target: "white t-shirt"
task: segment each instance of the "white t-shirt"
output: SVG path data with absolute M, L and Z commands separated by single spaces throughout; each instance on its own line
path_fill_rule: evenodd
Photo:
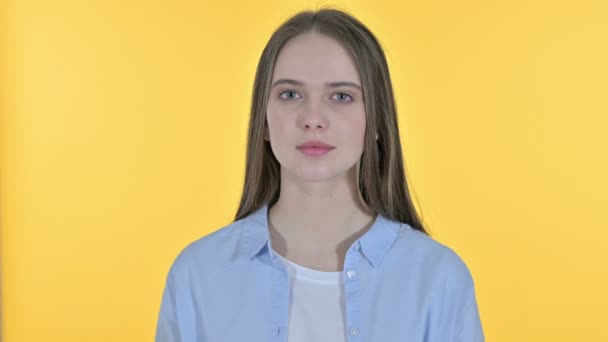
M 343 283 L 343 272 L 325 272 L 304 267 L 289 260 L 275 252 L 278 257 L 287 267 L 289 275 L 290 290 L 289 309 L 288 342 L 334 342 L 347 341 L 345 325 L 345 299 Z

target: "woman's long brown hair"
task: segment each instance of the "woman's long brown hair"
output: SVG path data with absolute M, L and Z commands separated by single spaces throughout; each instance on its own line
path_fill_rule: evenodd
M 273 33 L 263 51 L 258 64 L 253 89 L 247 146 L 246 172 L 240 205 L 235 217 L 235 221 L 245 217 L 266 204 L 270 207 L 277 201 L 280 193 L 280 165 L 274 156 L 269 141 L 264 140 L 264 131 L 266 123 L 266 111 L 275 62 L 281 49 L 288 40 L 300 34 L 313 31 L 333 38 L 340 42 L 349 53 L 358 70 L 362 84 L 366 116 L 366 129 L 363 151 L 357 172 L 357 180 L 360 197 L 374 215 L 379 213 L 392 220 L 409 224 L 413 228 L 428 234 L 416 212 L 406 181 L 399 134 L 396 109 L 391 80 L 385 55 L 378 41 L 368 28 L 355 18 L 344 11 L 328 8 L 324 8 L 316 11 L 303 11 L 291 17 Z M 376 131 L 379 137 L 376 141 Z

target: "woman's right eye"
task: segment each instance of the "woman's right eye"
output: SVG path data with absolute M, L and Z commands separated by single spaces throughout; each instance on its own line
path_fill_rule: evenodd
M 295 99 L 294 95 L 295 96 L 299 96 L 296 92 L 292 91 L 285 91 L 281 93 L 280 92 L 279 97 L 282 99 L 288 100 Z

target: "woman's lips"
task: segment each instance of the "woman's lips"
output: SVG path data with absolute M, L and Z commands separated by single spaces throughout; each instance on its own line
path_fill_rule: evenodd
M 307 155 L 316 156 L 323 155 L 331 151 L 334 148 L 316 147 L 302 147 L 298 149 Z

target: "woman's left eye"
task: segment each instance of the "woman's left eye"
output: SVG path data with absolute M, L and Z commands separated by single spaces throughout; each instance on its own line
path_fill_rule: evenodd
M 341 102 L 349 102 L 353 101 L 353 97 L 348 94 L 344 93 L 338 93 L 333 97 L 338 96 L 338 100 Z

